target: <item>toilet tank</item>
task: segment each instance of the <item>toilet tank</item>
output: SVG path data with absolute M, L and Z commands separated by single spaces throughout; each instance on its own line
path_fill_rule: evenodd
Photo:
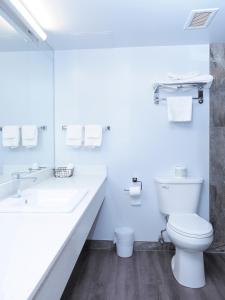
M 172 213 L 197 213 L 200 198 L 201 188 L 203 182 L 203 178 L 196 178 L 188 177 L 178 178 L 174 177 L 162 178 L 159 177 L 155 179 L 157 191 L 157 195 L 159 203 L 160 212 L 166 215 L 170 215 Z

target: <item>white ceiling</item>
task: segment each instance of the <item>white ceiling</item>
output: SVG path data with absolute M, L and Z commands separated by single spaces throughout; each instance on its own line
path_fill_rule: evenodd
M 225 0 L 120 0 L 21 0 L 47 33 L 48 35 L 48 42 L 54 49 L 61 50 L 65 49 L 86 48 L 119 47 L 157 45 L 206 43 L 213 42 L 225 42 Z M 182 30 L 189 13 L 193 9 L 210 8 L 215 7 L 221 8 L 209 28 L 196 30 Z

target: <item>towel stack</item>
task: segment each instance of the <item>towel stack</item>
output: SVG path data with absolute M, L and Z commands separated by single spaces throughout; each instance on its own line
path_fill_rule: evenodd
M 2 143 L 4 147 L 15 148 L 17 148 L 19 145 L 20 139 L 20 135 L 19 126 L 15 126 L 11 125 L 12 126 L 8 125 L 10 126 L 4 126 L 2 130 Z
M 27 148 L 32 148 L 37 146 L 38 140 L 38 130 L 37 126 L 33 125 L 25 125 L 21 127 L 22 139 L 22 145 Z
M 102 126 L 98 125 L 87 125 L 83 127 L 82 125 L 68 125 L 67 127 L 66 140 L 66 145 L 71 147 L 78 148 L 84 145 L 84 147 L 91 148 L 100 147 L 102 144 Z
M 96 147 L 100 147 L 102 143 L 102 127 L 99 125 L 86 125 L 85 128 L 85 135 L 84 146 L 93 148 Z
M 73 147 L 78 148 L 82 146 L 83 136 L 83 126 L 81 125 L 69 125 L 67 126 L 66 141 L 66 145 L 69 146 Z
M 167 98 L 168 112 L 168 120 L 171 122 L 191 122 L 192 120 L 192 104 L 193 102 L 192 97 L 188 96 L 182 96 L 178 97 L 169 97 Z
M 25 125 L 21 127 L 21 133 L 20 131 L 20 127 L 18 126 L 10 125 L 8 126 L 4 126 L 2 130 L 2 141 L 3 147 L 14 148 L 16 148 L 20 146 L 20 140 L 22 137 L 22 146 L 29 148 L 36 147 L 38 143 L 38 130 L 37 126 L 33 125 Z

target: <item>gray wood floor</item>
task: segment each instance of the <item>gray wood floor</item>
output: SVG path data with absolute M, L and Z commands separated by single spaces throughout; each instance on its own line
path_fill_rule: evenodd
M 170 264 L 172 253 L 168 252 L 151 251 L 135 252 L 134 257 L 124 259 L 117 257 L 114 251 L 104 250 L 85 250 L 82 253 L 76 265 L 62 297 L 61 300 L 156 300 L 220 300 L 225 299 L 225 254 L 205 254 L 205 265 L 207 277 L 207 285 L 201 289 L 191 289 L 180 286 L 175 280 L 171 271 Z

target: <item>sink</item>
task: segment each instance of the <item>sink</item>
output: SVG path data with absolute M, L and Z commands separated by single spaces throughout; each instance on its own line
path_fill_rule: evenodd
M 68 213 L 72 212 L 75 208 L 87 194 L 89 190 L 85 189 L 35 189 L 34 188 L 25 190 L 21 193 L 21 197 L 12 196 L 7 198 L 0 201 L 0 213 Z

